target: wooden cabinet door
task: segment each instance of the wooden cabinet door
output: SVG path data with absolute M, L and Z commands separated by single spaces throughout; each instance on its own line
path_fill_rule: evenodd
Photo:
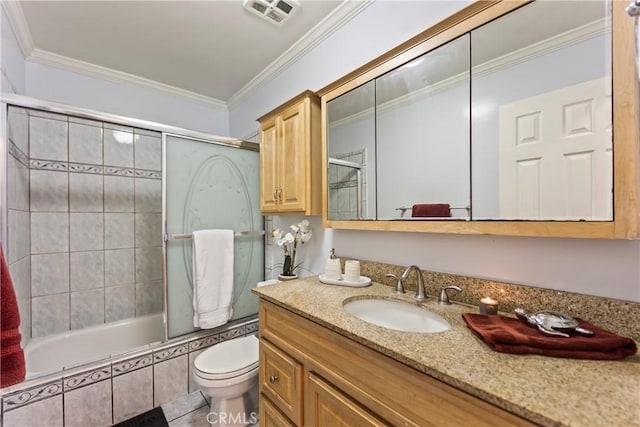
M 305 426 L 323 427 L 327 426 L 338 427 L 367 426 L 383 426 L 387 425 L 358 404 L 313 373 L 308 374 L 307 388 L 305 391 L 305 401 L 306 405 L 305 414 Z
M 277 212 L 277 206 L 278 187 L 277 178 L 277 117 L 274 117 L 261 123 L 260 164 L 261 171 L 260 192 L 260 208 L 262 212 Z
M 289 418 L 294 424 L 298 425 L 302 422 L 303 376 L 303 368 L 297 361 L 267 341 L 260 339 L 260 355 L 259 386 L 260 392 L 266 396 L 277 406 L 279 410 Z
M 303 101 L 288 108 L 280 115 L 281 132 L 279 142 L 278 162 L 277 169 L 282 192 L 279 202 L 278 210 L 284 212 L 306 211 L 309 188 L 309 164 L 310 160 L 308 150 L 308 118 L 306 113 L 309 101 L 306 97 Z
M 270 400 L 261 393 L 260 398 L 259 413 L 260 411 L 259 424 L 262 427 L 294 427 L 295 425 L 278 410 L 275 405 L 272 404 Z

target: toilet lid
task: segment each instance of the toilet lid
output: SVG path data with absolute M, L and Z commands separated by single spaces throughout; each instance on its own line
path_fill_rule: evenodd
M 246 337 L 234 339 L 213 346 L 206 350 L 195 359 L 194 364 L 195 368 L 204 374 L 216 376 L 227 374 L 235 376 L 251 370 L 258 366 L 259 353 L 258 340 L 255 336 L 251 335 Z

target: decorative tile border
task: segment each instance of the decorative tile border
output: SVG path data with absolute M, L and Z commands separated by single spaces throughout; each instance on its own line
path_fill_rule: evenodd
M 147 366 L 152 365 L 153 361 L 153 356 L 150 351 L 149 354 L 147 354 L 112 364 L 112 368 L 113 376 L 114 377 L 136 370 L 140 369 Z
M 2 396 L 2 409 L 4 413 L 41 400 L 74 390 L 102 381 L 109 380 L 127 373 L 186 354 L 206 348 L 227 340 L 254 333 L 259 329 L 258 319 L 255 318 L 240 326 L 236 326 L 224 331 L 217 330 L 209 335 L 196 334 L 180 344 L 167 343 L 159 345 L 154 349 L 149 349 L 146 353 L 128 359 L 110 363 L 97 367 L 66 377 L 61 373 L 61 378 L 22 390 L 13 391 Z
M 29 160 L 27 155 L 20 150 L 14 142 L 9 139 L 9 154 L 13 156 L 16 160 L 24 166 L 28 168 L 29 168 Z
M 212 335 L 205 338 L 199 339 L 189 342 L 189 352 L 198 350 L 209 347 L 216 344 L 220 342 L 218 333 Z
M 32 159 L 24 166 L 38 170 L 46 170 L 95 174 L 100 174 L 127 177 L 135 177 L 161 180 L 162 176 L 160 171 L 137 169 L 89 164 L 54 161 L 36 159 Z M 28 158 L 24 157 L 23 160 L 26 162 Z M 20 153 L 16 146 L 15 150 Z M 15 154 L 14 157 L 20 161 Z
M 174 358 L 183 354 L 187 354 L 189 350 L 188 348 L 188 344 L 183 344 L 177 346 L 159 350 L 160 351 L 154 351 L 154 363 L 156 363 Z
M 3 407 L 3 412 L 6 412 L 16 408 L 48 398 L 62 393 L 63 389 L 61 379 L 53 382 L 48 383 L 26 390 L 17 392 L 5 397 L 2 399 Z
M 111 366 L 106 366 L 95 370 L 78 375 L 63 379 L 63 386 L 64 392 L 77 388 L 82 387 L 107 379 L 111 378 Z

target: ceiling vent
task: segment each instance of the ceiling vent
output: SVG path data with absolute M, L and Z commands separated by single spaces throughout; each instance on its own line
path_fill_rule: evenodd
M 244 8 L 268 21 L 281 25 L 299 8 L 299 3 L 294 0 L 245 0 L 243 4 Z

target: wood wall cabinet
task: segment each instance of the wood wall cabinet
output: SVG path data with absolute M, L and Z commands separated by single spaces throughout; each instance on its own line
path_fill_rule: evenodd
M 408 426 L 534 426 L 528 421 L 459 390 L 283 308 L 261 299 L 260 304 L 260 395 L 261 423 L 284 425 L 325 426 L 330 425 L 361 426 L 403 425 Z
M 260 189 L 261 211 L 267 214 L 277 214 L 292 213 L 308 215 L 320 215 L 322 206 L 321 137 L 320 98 L 311 91 L 306 91 L 258 119 L 260 123 L 260 156 L 261 178 Z

